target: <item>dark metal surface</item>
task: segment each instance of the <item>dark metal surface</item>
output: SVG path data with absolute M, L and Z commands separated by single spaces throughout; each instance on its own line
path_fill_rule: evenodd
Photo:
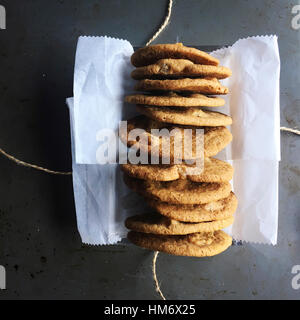
M 133 45 L 140 46 L 144 44 L 160 24 L 165 13 L 167 1 L 157 0 L 150 1 L 134 0 L 121 1 L 63 0 L 29 0 L 25 1 L 1 0 L 7 11 L 7 30 L 0 30 L 0 103 L 1 107 L 0 128 L 0 146 L 20 159 L 56 170 L 71 170 L 69 122 L 65 98 L 72 95 L 74 56 L 78 35 L 108 35 L 129 40 Z M 7 272 L 7 290 L 0 292 L 0 299 L 16 298 L 21 299 L 68 299 L 158 299 L 152 282 L 151 267 L 152 253 L 132 246 L 87 247 L 81 244 L 76 225 L 71 177 L 53 176 L 18 166 L 0 156 L 0 265 L 5 265 Z M 300 137 L 289 134 L 282 134 L 282 160 L 280 168 L 280 196 L 279 241 L 276 247 L 254 244 L 234 246 L 224 253 L 213 258 L 201 259 L 160 255 L 157 266 L 162 289 L 167 298 L 180 299 L 232 299 L 236 298 L 259 299 L 300 299 L 300 290 L 294 290 L 291 285 L 293 265 L 300 264 L 300 196 L 300 163 L 299 157 Z M 299 52 L 300 31 L 291 29 L 291 9 L 297 1 L 226 0 L 226 6 L 223 0 L 176 0 L 174 6 L 171 23 L 160 37 L 159 42 L 183 41 L 186 45 L 218 45 L 231 44 L 239 38 L 253 35 L 278 34 L 282 63 L 281 86 L 281 124 L 287 126 L 299 126 L 300 93 L 299 88 Z

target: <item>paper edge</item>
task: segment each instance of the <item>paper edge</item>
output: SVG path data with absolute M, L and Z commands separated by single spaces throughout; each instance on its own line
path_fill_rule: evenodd
M 82 35 L 78 37 L 78 42 L 81 39 L 99 39 L 103 38 L 108 39 L 117 40 L 122 42 L 127 43 L 131 46 L 133 47 L 131 43 L 128 40 L 120 38 L 107 36 L 108 35 L 102 36 L 86 35 Z
M 117 236 L 115 240 L 114 238 L 114 240 L 110 242 L 104 243 L 100 242 L 102 243 L 97 242 L 97 243 L 90 242 L 86 242 L 82 240 L 82 243 L 87 246 L 90 246 L 97 247 L 111 245 L 118 245 L 122 244 L 120 242 L 125 238 L 118 237 Z
M 235 47 L 238 43 L 245 40 L 254 39 L 270 39 L 274 38 L 274 39 L 278 40 L 278 36 L 275 34 L 271 34 L 269 35 L 264 35 L 250 36 L 243 38 L 238 39 L 233 45 L 224 46 L 221 48 L 210 52 L 210 54 L 219 53 L 220 53 L 227 49 Z

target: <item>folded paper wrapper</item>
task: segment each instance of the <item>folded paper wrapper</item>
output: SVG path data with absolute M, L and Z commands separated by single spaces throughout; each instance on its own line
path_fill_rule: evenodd
M 97 162 L 96 155 L 100 144 L 98 135 L 101 129 L 118 130 L 119 121 L 136 114 L 135 107 L 124 103 L 124 96 L 133 90 L 134 82 L 129 76 L 133 68 L 129 62 L 134 49 L 128 41 L 105 37 L 80 37 L 77 46 L 74 80 L 74 98 L 67 99 L 70 114 L 73 168 L 73 184 L 78 228 L 83 243 L 94 245 L 116 244 L 126 237 L 127 231 L 123 224 L 126 217 L 149 210 L 139 196 L 132 192 L 124 185 L 119 166 L 115 164 L 107 164 L 101 165 Z M 217 156 L 227 160 L 233 165 L 235 171 L 232 185 L 239 201 L 233 225 L 226 230 L 235 240 L 276 245 L 277 240 L 278 218 L 278 173 L 280 157 L 280 117 L 279 94 L 280 60 L 277 40 L 277 36 L 258 36 L 239 40 L 231 46 L 210 53 L 219 59 L 221 65 L 231 68 L 233 75 L 221 82 L 229 88 L 230 93 L 225 97 L 226 106 L 214 109 L 227 114 L 233 118 L 233 124 L 229 128 L 233 135 L 233 142 Z

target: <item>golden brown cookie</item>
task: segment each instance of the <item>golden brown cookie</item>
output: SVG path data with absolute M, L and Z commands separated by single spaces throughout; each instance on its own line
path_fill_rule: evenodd
M 181 179 L 168 182 L 164 182 L 145 180 L 137 179 L 124 175 L 124 181 L 127 186 L 134 191 L 146 197 L 153 199 L 159 200 L 162 202 L 167 202 L 173 204 L 203 204 L 222 199 L 228 197 L 231 191 L 231 186 L 229 182 L 215 183 L 201 183 L 195 182 L 185 179 Z
M 172 219 L 184 222 L 198 222 L 220 220 L 225 219 L 233 215 L 237 208 L 238 202 L 236 197 L 232 191 L 229 196 L 223 199 L 204 204 L 196 205 L 178 205 L 160 201 L 148 198 L 146 198 L 147 203 L 154 209 L 161 214 Z
M 211 78 L 224 79 L 231 76 L 232 72 L 228 67 L 217 66 L 196 64 L 191 61 L 183 59 L 162 59 L 157 61 L 153 64 L 143 67 L 138 68 L 132 71 L 131 75 L 133 79 L 139 80 L 144 79 L 171 78 L 189 77 Z
M 182 79 L 172 79 L 160 80 L 154 79 L 156 80 L 148 79 L 140 80 L 135 86 L 135 90 L 140 91 L 165 91 L 188 92 L 194 92 L 211 95 L 218 94 L 228 94 L 228 88 L 223 86 L 216 78 L 206 79 L 208 78 L 202 79 L 196 79 L 184 78 Z
M 131 177 L 144 180 L 163 181 L 171 181 L 179 179 L 181 176 L 179 165 L 174 165 L 152 164 L 132 164 L 129 163 L 125 164 L 121 164 L 121 170 L 126 174 Z
M 165 122 L 175 124 L 187 125 L 198 126 L 226 126 L 232 124 L 232 118 L 224 114 L 217 112 L 208 111 L 193 107 L 184 109 L 176 107 L 161 107 L 153 106 L 137 105 L 137 111 L 145 115 L 150 118 L 161 122 Z
M 214 158 L 205 158 L 204 161 L 204 168 L 203 172 L 199 174 L 195 173 L 196 174 L 189 174 L 186 170 L 187 174 L 187 178 L 192 181 L 197 182 L 224 182 L 229 181 L 232 179 L 234 170 L 232 166 L 228 163 Z
M 125 101 L 132 104 L 150 105 L 159 106 L 166 106 L 183 107 L 181 108 L 190 107 L 201 107 L 199 106 L 208 107 L 219 107 L 225 105 L 225 100 L 221 98 L 217 97 L 211 97 L 213 96 L 208 97 L 204 95 L 200 94 L 193 93 L 187 94 L 179 94 L 172 92 L 168 92 L 168 93 L 157 95 L 135 94 L 126 96 Z
M 173 44 L 159 44 L 153 45 L 138 49 L 139 50 L 135 51 L 131 58 L 131 62 L 135 67 L 139 67 L 149 65 L 155 63 L 157 60 L 170 58 L 177 59 L 186 59 L 198 64 L 211 65 L 217 66 L 219 64 L 219 60 L 213 57 L 207 53 L 197 49 L 185 46 L 181 43 L 177 43 Z
M 125 226 L 129 229 L 138 232 L 165 235 L 183 235 L 200 232 L 211 232 L 224 229 L 232 224 L 234 220 L 233 216 L 227 217 L 229 218 L 214 221 L 210 221 L 197 223 L 190 223 L 182 222 L 168 218 L 157 213 L 147 213 L 133 216 L 126 219 Z
M 179 179 L 188 179 L 192 181 L 199 182 L 223 182 L 230 181 L 233 176 L 233 167 L 228 163 L 217 159 L 211 158 L 205 158 L 203 163 L 203 167 L 198 168 L 200 172 L 189 172 L 188 168 L 195 168 L 196 164 L 194 165 L 188 165 L 184 163 L 175 165 L 151 164 L 122 164 L 121 167 L 122 171 L 128 175 L 134 178 L 146 180 L 161 181 L 173 181 Z
M 183 256 L 189 256 L 200 257 L 213 256 L 226 250 L 232 243 L 232 238 L 221 230 L 219 231 L 204 233 L 197 233 L 186 235 L 172 236 L 147 234 L 138 232 L 130 231 L 127 236 L 130 241 L 137 246 L 156 251 L 160 251 L 174 255 Z
M 163 123 L 153 120 L 141 115 L 142 116 L 137 116 L 127 121 L 127 132 L 120 132 L 120 140 L 129 147 L 132 147 L 146 153 L 152 154 L 157 157 L 167 157 L 164 153 L 167 150 L 162 146 L 170 145 L 170 163 L 174 163 L 175 159 L 189 160 L 198 159 L 200 144 L 200 135 L 198 131 L 198 139 L 197 137 L 197 129 L 201 129 L 198 127 L 186 127 L 178 125 L 174 126 Z M 230 132 L 226 127 L 221 126 L 219 127 L 204 127 L 204 156 L 209 157 L 214 156 L 231 142 L 232 136 Z M 158 134 L 153 132 L 152 129 L 166 129 L 170 133 L 169 136 Z M 184 129 L 190 129 L 192 133 L 192 136 L 184 135 Z M 133 129 L 140 129 L 138 137 L 137 137 L 132 133 L 137 133 Z M 134 139 L 139 137 L 139 141 L 134 140 Z M 131 131 L 132 137 L 130 134 Z
M 225 127 L 205 127 L 204 144 L 204 153 L 205 157 L 211 157 L 216 155 L 217 154 L 229 144 L 232 140 L 232 135 L 229 130 Z

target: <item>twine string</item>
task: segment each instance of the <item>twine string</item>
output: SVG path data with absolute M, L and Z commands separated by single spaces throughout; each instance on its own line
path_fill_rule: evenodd
M 280 130 L 284 132 L 288 132 L 293 133 L 297 135 L 300 135 L 300 131 L 296 129 L 285 127 L 280 127 Z
M 159 251 L 155 251 L 153 256 L 152 265 L 152 271 L 153 279 L 155 283 L 155 289 L 158 293 L 160 296 L 162 300 L 166 300 L 166 299 L 160 288 L 160 287 L 157 276 L 156 270 L 156 266 L 158 255 L 159 255 Z
M 0 149 L 0 153 L 8 159 L 14 162 L 19 165 L 41 171 L 45 172 L 49 174 L 58 175 L 72 175 L 72 172 L 68 172 L 56 171 L 52 170 L 33 164 L 22 161 L 4 151 L 1 147 Z
M 173 0 L 169 0 L 169 2 L 166 16 L 165 17 L 164 21 L 160 27 L 152 37 L 146 44 L 146 46 L 150 45 L 161 33 L 166 27 L 168 24 L 171 16 L 173 4 Z

